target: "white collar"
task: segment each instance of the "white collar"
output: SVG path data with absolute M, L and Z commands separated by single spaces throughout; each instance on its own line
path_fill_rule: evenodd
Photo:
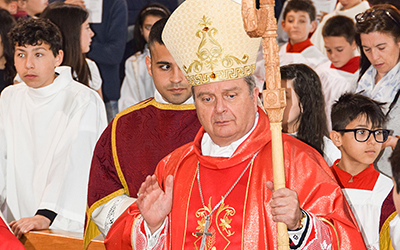
M 211 138 L 208 133 L 204 133 L 203 138 L 202 136 L 201 147 L 202 155 L 204 156 L 219 157 L 231 157 L 238 147 L 245 141 L 255 128 L 258 123 L 259 118 L 259 114 L 257 111 L 254 124 L 250 131 L 247 133 L 241 138 L 227 146 L 221 147 L 213 142 Z
M 155 101 L 156 101 L 162 104 L 167 104 L 171 105 L 173 103 L 170 103 L 164 100 L 164 99 L 160 93 L 159 93 L 157 89 L 155 89 L 155 91 L 154 95 Z M 194 104 L 194 101 L 192 95 L 191 97 L 187 99 L 184 103 L 183 103 L 179 105 L 185 105 Z

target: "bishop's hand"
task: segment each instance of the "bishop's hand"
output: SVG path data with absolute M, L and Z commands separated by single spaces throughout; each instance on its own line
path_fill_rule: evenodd
M 302 212 L 300 208 L 297 193 L 296 191 L 286 188 L 282 188 L 274 191 L 274 186 L 273 182 L 269 181 L 266 184 L 268 188 L 273 192 L 272 199 L 270 203 L 272 216 L 275 222 L 282 222 L 286 224 L 289 230 L 295 230 L 299 228 L 301 224 L 301 220 L 303 216 Z
M 167 176 L 165 183 L 165 192 L 161 189 L 158 183 L 156 175 L 151 176 L 147 176 L 146 180 L 142 184 L 139 190 L 137 202 L 137 205 L 141 213 L 141 214 L 152 234 L 160 228 L 164 221 L 171 211 L 172 207 L 173 190 L 173 186 L 174 178 L 172 175 Z

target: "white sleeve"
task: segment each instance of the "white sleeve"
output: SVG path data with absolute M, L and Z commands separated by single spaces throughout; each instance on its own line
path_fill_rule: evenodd
M 132 204 L 137 200 L 126 195 L 121 195 L 112 199 L 108 202 L 95 209 L 92 214 L 91 218 L 97 226 L 101 233 L 105 236 L 107 235 L 109 230 L 118 217 Z
M 134 55 L 126 60 L 125 65 L 125 77 L 122 84 L 120 92 L 120 98 L 118 101 L 118 107 L 120 111 L 121 111 L 141 101 L 140 98 L 140 92 L 138 88 L 139 74 L 138 68 L 135 62 L 138 58 Z
M 88 90 L 91 92 L 80 98 L 76 97 L 74 104 L 77 107 L 72 107 L 73 111 L 69 114 L 68 122 L 65 128 L 60 128 L 62 135 L 56 146 L 50 165 L 47 181 L 38 209 L 48 209 L 54 211 L 57 215 L 50 229 L 61 229 L 71 231 L 83 231 L 85 216 L 87 197 L 88 180 L 91 161 L 95 145 L 97 141 L 107 124 L 104 104 L 98 95 L 92 90 Z
M 146 223 L 141 216 L 140 216 L 133 225 L 132 228 L 131 240 L 133 249 L 138 250 L 161 250 L 165 242 L 168 229 L 168 216 L 164 221 L 160 228 L 152 234 L 148 228 Z M 143 224 L 144 231 L 141 229 Z
M 90 71 L 91 79 L 89 82 L 89 87 L 97 91 L 101 88 L 102 84 L 102 80 L 98 67 L 95 62 L 87 58 L 86 60 Z

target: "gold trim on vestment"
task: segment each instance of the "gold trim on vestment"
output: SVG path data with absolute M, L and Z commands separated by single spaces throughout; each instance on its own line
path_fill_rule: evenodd
M 317 218 L 329 225 L 333 228 L 336 236 L 338 248 L 338 250 L 340 250 L 340 242 L 339 238 L 338 233 L 334 225 L 328 220 L 322 217 L 319 217 Z
M 391 240 L 389 231 L 390 229 L 389 225 L 390 221 L 394 219 L 394 218 L 397 214 L 397 212 L 395 211 L 386 219 L 380 231 L 379 238 L 379 245 L 380 249 L 394 250 L 393 249 L 392 242 Z M 395 190 L 392 191 L 395 192 Z
M 135 226 L 134 226 L 139 218 L 143 217 L 140 215 L 141 216 L 137 216 L 134 220 L 133 225 L 132 223 L 131 233 L 130 235 L 132 236 L 134 232 Z M 133 240 L 131 240 L 131 246 L 133 250 L 135 250 L 133 243 Z
M 119 119 L 123 116 L 128 114 L 134 111 L 142 109 L 151 105 L 159 109 L 166 110 L 194 110 L 195 108 L 194 104 L 180 105 L 168 104 L 164 104 L 157 102 L 153 97 L 148 99 L 130 107 L 124 110 L 117 114 L 112 123 L 111 140 L 112 153 L 115 167 L 120 181 L 124 189 L 120 189 L 108 195 L 97 201 L 89 208 L 86 210 L 88 222 L 85 229 L 84 244 L 84 248 L 86 249 L 92 239 L 101 233 L 98 229 L 96 225 L 91 219 L 91 215 L 95 209 L 106 203 L 117 196 L 125 194 L 130 196 L 128 186 L 123 173 L 120 166 L 118 158 L 116 143 L 116 139 L 117 123 Z
M 115 167 L 117 171 L 120 181 L 124 189 L 124 191 L 129 197 L 129 191 L 128 186 L 125 179 L 119 163 L 117 152 L 116 141 L 116 131 L 118 119 L 122 116 L 116 116 L 113 121 L 112 124 L 111 141 L 113 158 Z
M 189 206 L 191 198 L 194 185 L 195 179 L 196 181 L 197 171 L 197 167 L 196 170 L 193 176 L 191 187 L 189 193 L 188 200 L 186 208 L 185 226 L 184 233 L 183 231 L 184 235 L 182 245 L 182 250 L 184 250 L 185 242 L 185 237 L 187 230 L 188 222 Z
M 125 193 L 123 189 L 120 189 L 103 198 L 93 203 L 91 207 L 87 207 L 87 211 L 86 213 L 88 222 L 85 229 L 84 242 L 84 249 L 86 249 L 93 238 L 102 233 L 98 230 L 98 229 L 96 224 L 92 221 L 91 216 L 95 209 L 108 202 L 112 199 Z
M 244 204 L 243 213 L 242 230 L 242 236 L 241 245 L 241 249 L 244 249 L 244 245 L 245 225 L 245 218 L 247 203 L 248 196 L 250 184 L 251 177 L 254 164 L 254 159 L 252 164 L 251 165 L 249 171 L 249 175 L 246 190 Z

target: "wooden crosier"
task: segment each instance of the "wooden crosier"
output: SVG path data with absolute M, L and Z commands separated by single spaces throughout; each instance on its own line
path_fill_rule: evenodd
M 279 49 L 276 40 L 276 36 L 277 24 L 274 15 L 274 0 L 260 0 L 260 7 L 258 10 L 255 5 L 255 0 L 242 0 L 242 14 L 244 22 L 244 26 L 247 33 L 250 37 L 262 37 L 263 57 L 265 61 L 265 74 L 266 88 L 263 92 L 263 103 L 269 117 L 271 128 L 272 154 L 274 187 L 275 190 L 285 187 L 285 176 L 282 139 L 282 121 L 284 109 L 286 105 L 285 89 L 281 87 L 281 81 L 279 63 L 279 57 L 278 53 Z M 277 223 L 278 250 L 289 250 L 289 239 L 287 230 L 287 226 L 283 223 Z

